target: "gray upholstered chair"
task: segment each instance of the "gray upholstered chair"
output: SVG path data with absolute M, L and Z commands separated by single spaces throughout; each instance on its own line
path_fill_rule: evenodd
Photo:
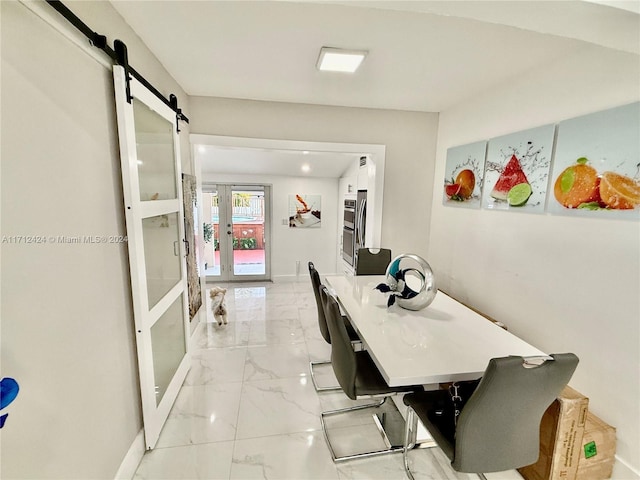
M 438 390 L 406 395 L 403 402 L 408 406 L 405 436 L 404 460 L 406 475 L 413 480 L 408 461 L 408 452 L 415 444 L 418 417 L 431 434 L 436 443 L 450 459 L 453 469 L 460 472 L 475 473 L 485 480 L 483 473 L 509 470 L 535 463 L 539 455 L 539 431 L 541 419 L 545 411 L 568 383 L 578 364 L 578 357 L 570 352 L 543 357 L 520 357 L 514 356 L 491 359 L 478 386 L 462 408 L 455 424 L 450 409 L 450 393 L 446 390 Z
M 360 248 L 357 253 L 357 260 L 355 270 L 355 275 L 384 275 L 388 266 L 391 261 L 391 250 L 383 248 L 378 249 Z
M 319 274 L 314 266 L 313 262 L 308 262 L 308 267 L 311 279 L 312 286 L 316 301 L 319 328 L 322 336 L 327 343 L 331 344 L 330 336 L 325 316 L 323 303 L 320 297 L 320 287 L 322 286 Z M 331 365 L 330 361 L 315 362 L 311 361 L 309 366 L 310 370 L 310 374 L 315 390 L 319 392 L 325 391 L 340 390 L 341 388 L 339 385 L 319 386 L 315 373 L 315 366 Z M 347 330 L 350 339 L 352 343 L 360 343 L 360 340 L 356 332 L 350 323 L 347 317 L 342 316 L 343 321 Z
M 387 402 L 391 395 L 402 392 L 413 392 L 422 391 L 422 386 L 411 386 L 391 387 L 387 384 L 368 352 L 364 350 L 354 351 L 344 322 L 341 317 L 339 306 L 335 298 L 327 292 L 327 288 L 321 285 L 320 292 L 325 309 L 325 315 L 331 339 L 331 362 L 334 372 L 343 391 L 350 399 L 355 400 L 369 396 L 384 396 L 378 402 L 325 412 L 321 414 L 322 429 L 334 462 L 401 451 L 403 447 L 401 438 L 396 444 L 392 444 L 388 439 L 384 430 L 384 422 L 377 417 L 376 424 L 388 448 L 378 450 L 341 456 L 337 456 L 328 434 L 326 422 L 327 417 L 368 408 L 378 409 L 386 403 L 397 412 L 397 419 L 403 420 L 393 402 Z M 384 418 L 388 417 L 386 412 Z

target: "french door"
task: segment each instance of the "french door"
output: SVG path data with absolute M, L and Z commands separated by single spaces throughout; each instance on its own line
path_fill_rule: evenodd
M 132 292 L 145 439 L 147 449 L 153 449 L 189 368 L 188 343 L 188 309 L 181 174 L 176 114 L 135 79 L 130 78 L 130 98 L 127 94 L 125 72 L 121 66 L 114 66 L 114 80 L 122 172 Z
M 208 281 L 270 280 L 270 207 L 270 185 L 249 185 L 203 184 L 203 212 L 205 235 L 205 270 Z

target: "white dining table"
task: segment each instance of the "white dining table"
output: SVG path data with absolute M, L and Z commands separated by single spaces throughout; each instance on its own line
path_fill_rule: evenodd
M 430 306 L 417 311 L 406 310 L 396 304 L 387 307 L 388 295 L 374 289 L 378 284 L 386 282 L 386 276 L 363 276 L 329 275 L 324 277 L 324 282 L 330 292 L 336 296 L 339 302 L 389 386 L 422 385 L 473 379 L 481 377 L 491 358 L 513 355 L 522 356 L 542 356 L 547 355 L 439 290 Z

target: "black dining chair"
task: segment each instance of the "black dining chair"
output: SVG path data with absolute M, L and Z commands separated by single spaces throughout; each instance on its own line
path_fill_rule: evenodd
M 384 275 L 388 266 L 391 261 L 391 250 L 383 248 L 378 249 L 360 248 L 357 253 L 357 260 L 355 268 L 355 275 Z
M 331 345 L 331 340 L 325 316 L 323 304 L 320 295 L 320 287 L 322 286 L 319 273 L 312 262 L 308 262 L 308 267 L 311 279 L 312 287 L 315 296 L 317 311 L 319 329 L 324 340 Z M 319 392 L 337 390 L 341 389 L 340 385 L 320 386 L 318 383 L 315 372 L 315 367 L 322 366 L 327 366 L 331 364 L 330 360 L 317 362 L 311 361 L 309 366 L 310 370 L 310 374 L 315 390 Z M 360 339 L 346 316 L 341 316 L 347 330 L 350 339 L 352 343 L 360 343 Z
M 456 421 L 451 404 L 451 396 L 448 390 L 436 390 L 406 395 L 402 401 L 408 406 L 403 455 L 406 474 L 410 480 L 414 479 L 409 467 L 408 451 L 415 445 L 417 422 L 418 417 L 439 446 L 451 461 L 452 468 L 457 472 L 475 473 L 482 479 L 486 479 L 484 473 L 509 470 L 535 463 L 539 455 L 539 432 L 541 419 L 545 411 L 568 383 L 578 364 L 578 357 L 570 352 L 543 357 L 522 357 L 514 356 L 491 359 L 478 385 L 460 411 Z
M 393 402 L 387 402 L 391 395 L 399 393 L 422 391 L 422 386 L 408 386 L 390 387 L 386 382 L 368 352 L 364 350 L 354 351 L 336 299 L 329 293 L 325 286 L 321 286 L 320 293 L 325 309 L 325 315 L 331 339 L 331 362 L 334 372 L 343 391 L 350 399 L 355 400 L 372 396 L 384 396 L 378 402 L 341 409 L 323 412 L 321 416 L 321 424 L 326 441 L 334 462 L 403 451 L 402 440 L 395 444 L 388 440 L 384 428 L 385 419 L 397 413 L 396 419 L 402 419 Z M 327 417 L 365 409 L 380 409 L 386 402 L 395 412 L 383 414 L 383 420 L 375 416 L 374 421 L 386 445 L 384 449 L 375 450 L 340 456 L 336 455 L 335 449 L 330 440 L 326 423 Z

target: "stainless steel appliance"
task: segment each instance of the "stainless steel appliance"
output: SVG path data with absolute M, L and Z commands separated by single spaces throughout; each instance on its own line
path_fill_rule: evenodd
M 367 201 L 367 190 L 358 190 L 356 204 L 356 208 L 355 237 L 355 246 L 356 258 L 357 256 L 357 252 L 359 248 L 365 248 L 366 217 Z
M 356 267 L 358 262 L 358 252 L 360 248 L 365 248 L 366 218 L 367 192 L 366 190 L 359 190 L 357 194 L 356 209 L 355 235 L 354 254 L 354 261 L 351 266 Z
M 348 199 L 344 203 L 344 212 L 343 217 L 344 221 L 343 225 L 348 228 L 355 229 L 356 217 L 356 211 L 357 201 Z
M 355 231 L 357 216 L 356 208 L 357 206 L 357 200 L 347 199 L 344 202 L 343 224 L 342 247 L 342 258 L 352 267 L 355 263 L 355 246 L 356 238 Z

